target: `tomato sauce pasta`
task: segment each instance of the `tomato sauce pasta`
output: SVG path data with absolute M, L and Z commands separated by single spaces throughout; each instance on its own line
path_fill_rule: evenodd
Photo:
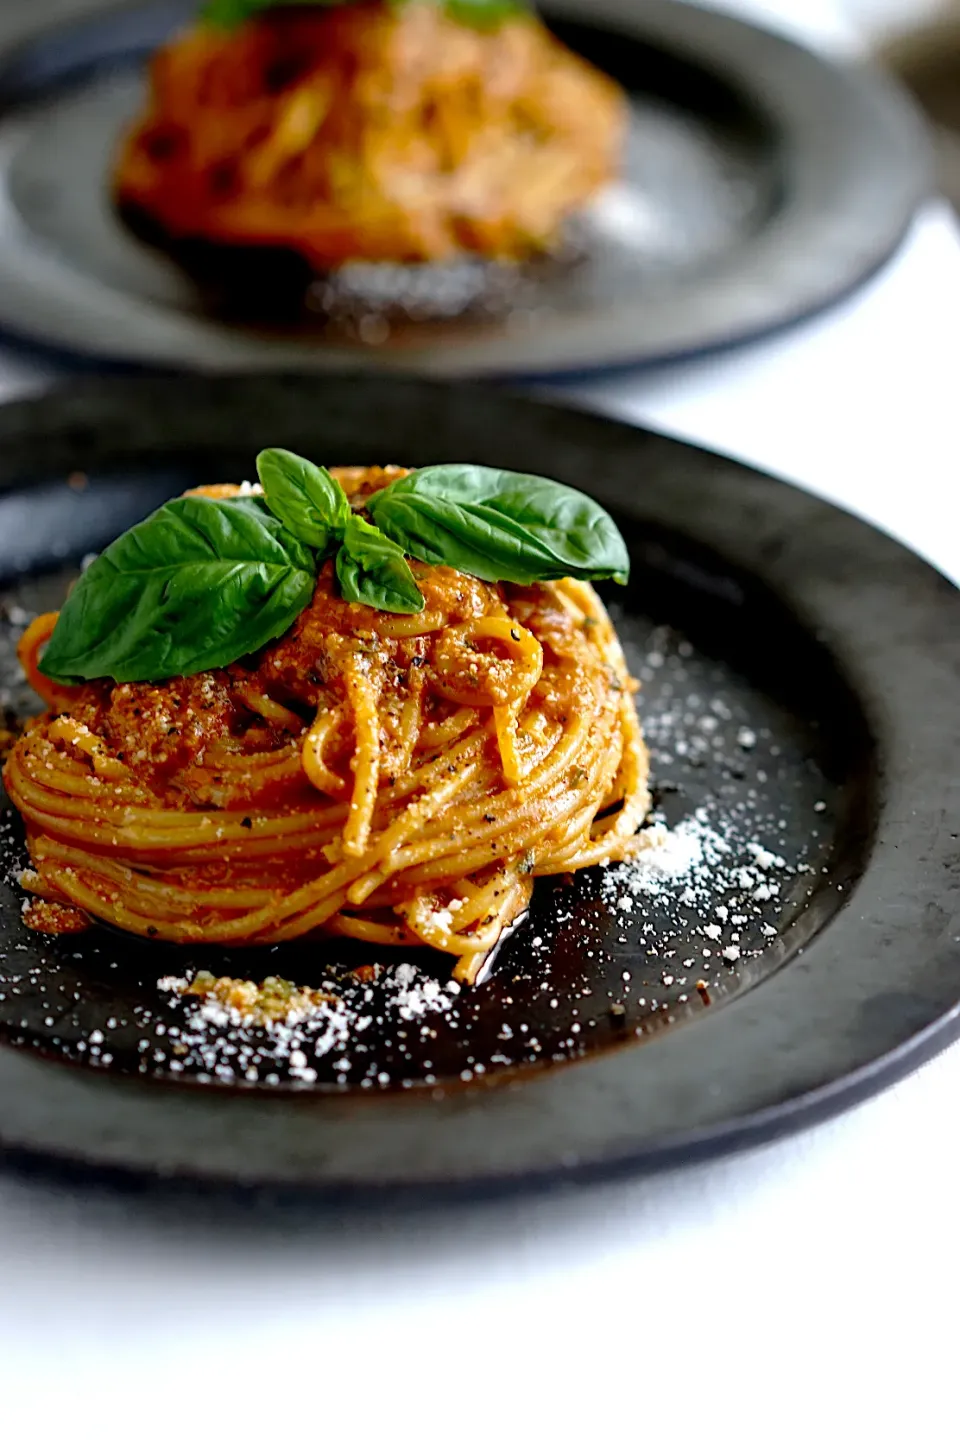
M 313 600 L 288 633 L 256 655 L 227 668 L 155 684 L 97 681 L 75 686 L 54 684 L 37 669 L 57 616 L 40 616 L 22 637 L 21 663 L 48 711 L 21 736 L 5 768 L 5 787 L 26 822 L 31 866 L 21 881 L 35 902 L 26 919 L 37 928 L 63 931 L 94 917 L 146 938 L 189 944 L 262 945 L 329 933 L 392 946 L 428 946 L 449 955 L 455 979 L 472 983 L 505 929 L 527 910 L 535 877 L 571 872 L 631 854 L 649 807 L 647 763 L 630 676 L 612 624 L 591 585 L 568 579 L 526 587 L 482 582 L 451 569 L 412 562 L 426 605 L 419 615 L 395 615 L 342 599 L 329 561 L 320 572 Z M 340 470 L 334 474 L 355 498 L 404 472 Z
M 619 170 L 628 114 L 625 96 L 615 83 L 561 45 L 533 15 L 510 15 L 495 25 L 471 26 L 436 4 L 365 4 L 278 9 L 227 32 L 205 24 L 190 28 L 161 49 L 152 61 L 149 105 L 124 142 L 116 167 L 116 199 L 173 239 L 202 239 L 216 244 L 290 249 L 322 273 L 354 260 L 419 263 L 472 254 L 510 260 L 551 248 L 566 218 L 585 205 Z

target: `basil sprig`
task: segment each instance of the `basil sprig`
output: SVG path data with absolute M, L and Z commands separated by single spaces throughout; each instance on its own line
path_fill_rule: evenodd
M 623 539 L 611 518 L 599 505 L 581 492 L 541 477 L 470 465 L 445 465 L 419 470 L 375 495 L 367 506 L 378 527 L 410 555 L 426 562 L 450 566 L 490 582 L 507 581 L 523 585 L 566 577 L 627 582 L 630 562 Z
M 597 503 L 577 491 L 544 478 L 470 465 L 447 465 L 418 470 L 375 494 L 366 505 L 370 520 L 353 511 L 340 485 L 327 470 L 284 449 L 262 451 L 256 463 L 264 494 L 221 499 L 190 495 L 168 503 L 113 543 L 84 573 L 67 599 L 39 667 L 47 677 L 66 685 L 108 677 L 117 682 L 154 682 L 225 667 L 267 645 L 287 631 L 313 598 L 319 566 L 332 555 L 343 599 L 389 613 L 417 614 L 426 606 L 406 556 L 451 567 L 490 582 L 505 581 L 526 585 L 564 577 L 627 582 L 630 559 L 615 523 Z
M 331 8 L 359 2 L 357 0 L 206 0 L 200 11 L 200 18 L 204 23 L 224 29 L 232 29 L 271 9 L 297 7 Z M 528 0 L 428 0 L 444 9 L 456 19 L 479 28 L 493 28 L 509 17 L 529 10 Z M 391 7 L 400 8 L 411 0 L 386 0 Z
M 270 510 L 303 542 L 325 553 L 332 539 L 341 537 L 350 518 L 351 510 L 343 489 L 326 469 L 286 450 L 272 449 L 261 452 L 257 460 L 257 470 Z
M 392 613 L 420 613 L 424 608 L 424 601 L 402 549 L 352 511 L 343 489 L 327 470 L 291 452 L 273 448 L 258 455 L 257 468 L 268 508 L 301 540 L 315 549 L 320 561 L 337 548 L 337 572 L 344 598 Z
M 67 599 L 39 667 L 45 675 L 64 684 L 110 676 L 117 682 L 160 680 L 225 666 L 279 637 L 310 602 L 316 584 L 316 564 L 311 551 L 272 514 L 260 498 L 214 499 L 186 497 L 170 502 L 110 545 L 86 570 Z
M 336 570 L 344 599 L 365 604 L 388 613 L 415 614 L 424 610 L 425 603 L 402 549 L 379 530 L 359 516 L 353 515 L 348 522 L 337 557 Z

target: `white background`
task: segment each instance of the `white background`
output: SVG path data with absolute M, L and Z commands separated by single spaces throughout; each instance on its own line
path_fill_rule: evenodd
M 211 1209 L 0 1177 L 0 1436 L 42 1437 L 325 1435 L 536 1436 L 608 1433 L 711 1437 L 728 1429 L 748 1437 L 957 1437 L 959 1167 L 955 1161 L 960 1048 L 849 1116 L 763 1151 L 666 1177 L 483 1207 L 401 1216 L 334 1216 L 267 1205 Z M 579 398 L 750 460 L 876 520 L 960 581 L 957 442 L 960 237 L 944 207 L 928 206 L 899 257 L 850 302 L 784 336 L 732 353 L 631 378 L 576 387 Z M 859 43 L 832 0 L 726 0 L 727 7 L 762 16 L 848 55 Z M 0 385 L 13 394 L 41 381 L 37 368 L 0 355 Z M 848 12 L 870 6 L 882 21 L 885 0 L 847 0 Z

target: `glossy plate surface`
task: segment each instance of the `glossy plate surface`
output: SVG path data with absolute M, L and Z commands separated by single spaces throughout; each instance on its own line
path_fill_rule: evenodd
M 296 303 L 291 319 L 287 267 L 240 269 L 221 294 L 230 267 L 220 254 L 204 268 L 218 283 L 201 291 L 169 257 L 135 238 L 111 209 L 109 174 L 119 135 L 142 105 L 145 57 L 196 10 L 192 0 L 33 0 L 29 6 L 3 6 L 0 24 L 0 324 L 16 335 L 65 351 L 151 366 L 209 369 L 388 367 L 441 375 L 567 373 L 674 357 L 738 341 L 798 319 L 840 297 L 877 268 L 895 248 L 928 184 L 926 147 L 919 124 L 904 98 L 876 73 L 829 64 L 777 35 L 671 0 L 554 0 L 544 11 L 563 39 L 617 78 L 632 97 L 633 119 L 623 179 L 598 199 L 571 239 L 579 260 L 547 265 L 512 281 L 470 264 L 422 273 L 347 270 L 335 290 L 336 327 L 325 330 Z M 393 295 L 417 321 L 387 321 L 382 311 Z M 483 302 L 455 319 L 422 319 L 457 312 L 472 297 Z M 236 295 L 258 300 L 258 324 Z
M 701 851 L 687 873 L 627 884 L 617 868 L 539 887 L 532 916 L 506 942 L 485 985 L 418 1010 L 389 990 L 352 998 L 353 1014 L 370 1020 L 310 1059 L 313 1082 L 299 1085 L 289 1050 L 243 1058 L 248 1036 L 190 1028 L 197 1003 L 180 1001 L 156 983 L 204 965 L 218 973 L 316 984 L 375 955 L 333 942 L 227 956 L 144 945 L 104 929 L 52 943 L 22 929 L 16 885 L 0 884 L 0 1145 L 6 1150 L 134 1172 L 347 1193 L 493 1187 L 663 1165 L 772 1136 L 837 1110 L 902 1074 L 952 1038 L 960 1012 L 959 593 L 896 543 L 822 502 L 722 458 L 613 422 L 473 388 L 368 377 L 91 381 L 41 400 L 0 409 L 0 675 L 7 705 L 23 706 L 11 650 L 30 612 L 58 603 L 80 560 L 167 497 L 202 479 L 244 479 L 263 444 L 282 444 L 330 463 L 423 463 L 456 458 L 546 473 L 592 492 L 616 513 L 634 557 L 630 588 L 608 595 L 636 674 L 661 808 Z M 1 816 L 3 870 L 20 864 L 16 826 Z M 440 984 L 445 972 L 419 953 Z

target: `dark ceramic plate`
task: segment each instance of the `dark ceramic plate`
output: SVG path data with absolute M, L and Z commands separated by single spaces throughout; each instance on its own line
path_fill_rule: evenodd
M 462 459 L 548 473 L 597 495 L 616 513 L 634 555 L 630 588 L 610 596 L 631 663 L 645 683 L 641 703 L 661 810 L 685 840 L 670 842 L 676 873 L 612 868 L 539 886 L 532 914 L 503 947 L 485 984 L 455 996 L 420 975 L 366 996 L 342 980 L 351 1027 L 329 1045 L 322 1027 L 279 1044 L 197 1021 L 198 1006 L 157 985 L 204 965 L 239 978 L 275 975 L 317 985 L 377 956 L 339 941 L 228 955 L 142 944 L 105 929 L 54 943 L 22 929 L 16 885 L 0 885 L 0 1145 L 12 1155 L 37 1154 L 129 1171 L 347 1192 L 494 1186 L 663 1165 L 768 1138 L 839 1110 L 911 1069 L 953 1037 L 960 1014 L 960 744 L 960 595 L 938 574 L 889 539 L 820 501 L 732 462 L 620 424 L 475 388 L 444 388 L 423 381 L 281 378 L 94 381 L 39 401 L 0 408 L 0 667 L 12 706 L 22 708 L 11 648 L 29 613 L 58 603 L 80 560 L 165 498 L 200 480 L 246 478 L 259 446 L 280 443 L 334 463 Z M 0 817 L 6 870 L 20 864 L 19 836 L 11 816 Z
M 879 266 L 897 245 L 928 182 L 924 139 L 909 105 L 878 74 L 831 65 L 784 39 L 730 18 L 666 0 L 551 0 L 546 15 L 565 41 L 617 77 L 632 96 L 634 115 L 625 174 L 578 224 L 567 261 L 535 267 L 507 282 L 495 269 L 465 265 L 414 272 L 397 267 L 349 267 L 322 301 L 324 324 L 300 306 L 305 279 L 279 255 L 249 283 L 248 257 L 190 251 L 185 258 L 217 287 L 197 286 L 170 258 L 135 238 L 110 208 L 108 174 L 120 132 L 142 103 L 144 58 L 196 8 L 192 0 L 145 0 L 118 8 L 106 0 L 33 0 L 29 6 L 4 5 L 0 25 L 0 322 L 9 332 L 58 349 L 154 366 L 207 369 L 390 367 L 437 374 L 547 374 L 659 360 L 741 340 L 805 316 L 847 292 Z M 258 297 L 258 325 L 237 301 L 238 293 Z

